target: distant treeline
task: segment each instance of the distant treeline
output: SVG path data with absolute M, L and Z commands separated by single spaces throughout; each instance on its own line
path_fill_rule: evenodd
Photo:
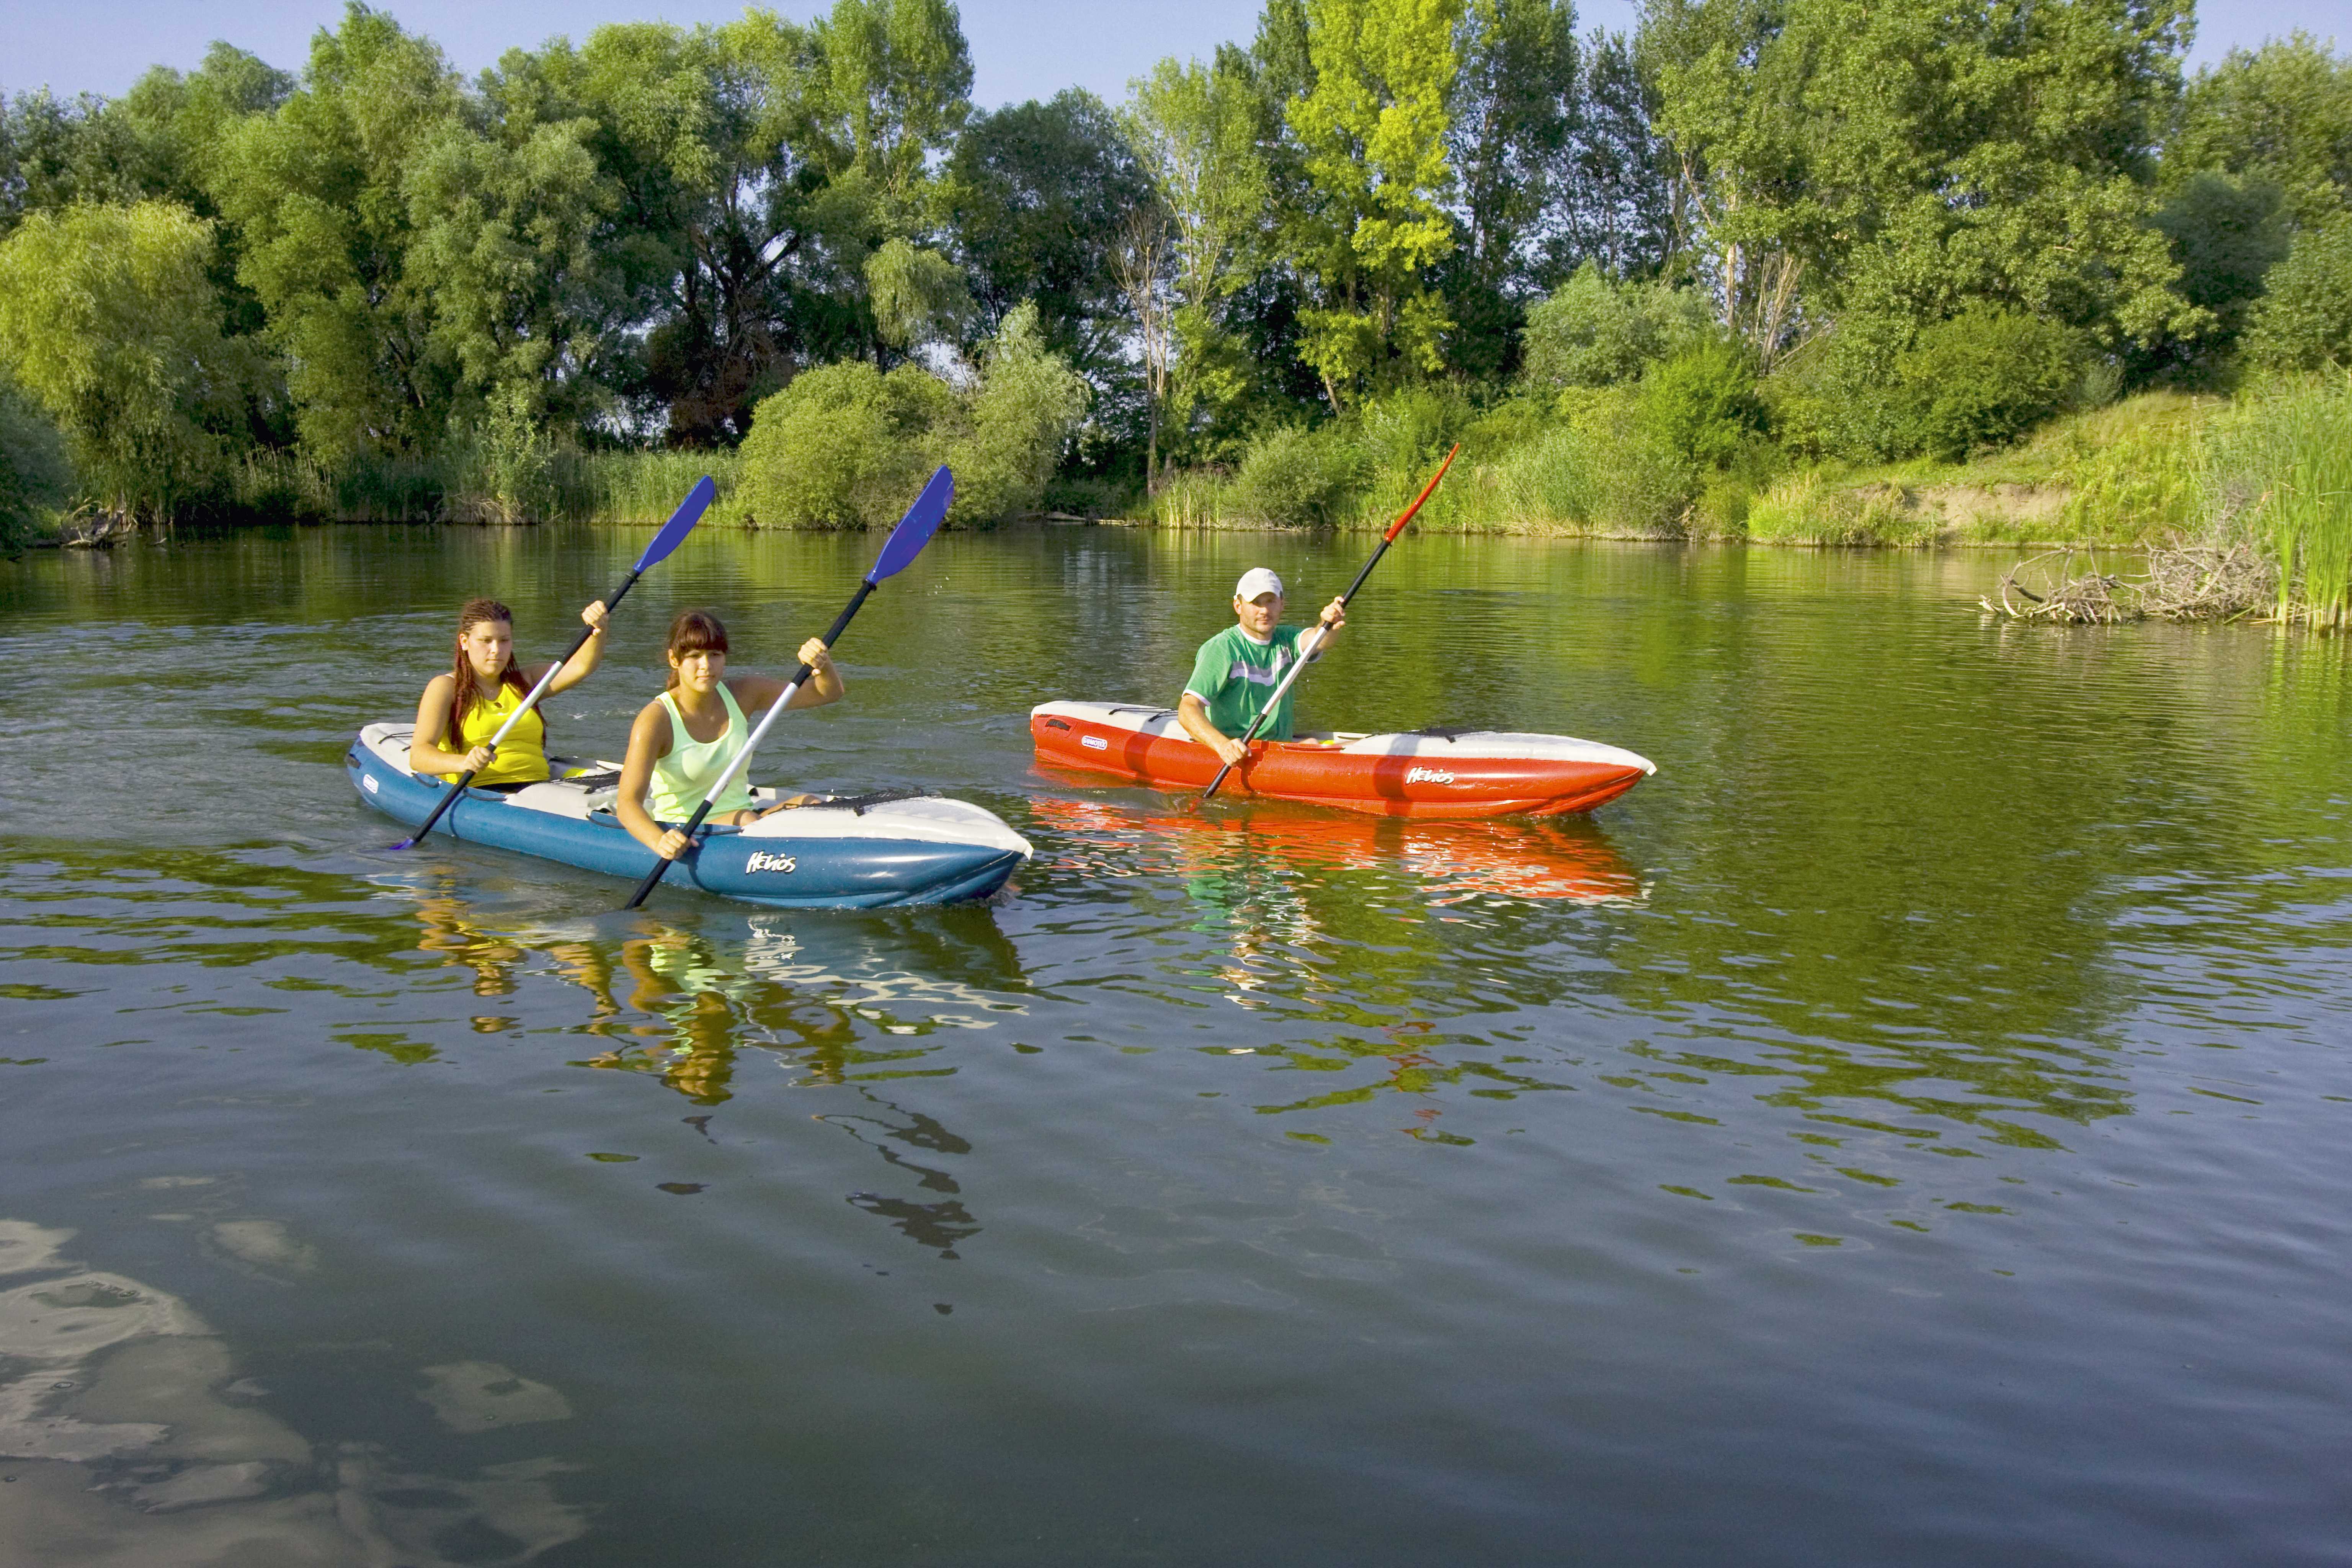
M 117 100 L 17 92 L 0 111 L 0 514 L 71 500 L 147 518 L 211 512 L 502 519 L 587 512 L 643 489 L 615 453 L 706 450 L 730 476 L 730 515 L 765 526 L 854 526 L 894 512 L 929 463 L 956 465 L 965 524 L 1055 507 L 1188 521 L 1342 522 L 1375 513 L 1450 441 L 1467 437 L 1485 495 L 1612 531 L 1738 531 L 1748 503 L 1802 467 L 1981 456 L 2053 418 L 2152 389 L 2211 393 L 2352 361 L 2352 62 L 2301 34 L 2183 76 L 2192 14 L 2174 0 L 1648 0 L 1633 34 L 1579 33 L 1570 0 L 1268 0 L 1252 43 L 1157 66 L 1113 106 L 1084 91 L 979 111 L 957 10 L 945 0 L 845 0 L 805 26 L 757 9 L 725 26 L 616 25 L 508 55 L 470 82 L 389 15 L 354 3 L 292 76 L 223 42 L 190 74 L 157 67 Z

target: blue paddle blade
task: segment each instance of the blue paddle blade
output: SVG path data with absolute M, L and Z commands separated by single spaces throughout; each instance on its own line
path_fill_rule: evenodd
M 647 546 L 634 569 L 641 574 L 667 557 L 693 530 L 715 498 L 716 487 L 712 478 L 706 475 L 695 485 L 669 520 Z
M 944 518 L 953 497 L 953 481 L 949 468 L 944 465 L 937 470 L 891 534 L 866 581 L 877 584 L 902 571 L 924 547 Z

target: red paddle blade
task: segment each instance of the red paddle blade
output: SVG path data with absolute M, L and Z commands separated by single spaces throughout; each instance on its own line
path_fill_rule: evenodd
M 1459 452 L 1460 447 L 1457 442 L 1449 451 L 1440 468 L 1412 502 L 1385 531 L 1383 540 L 1392 542 L 1408 524 L 1437 487 Z

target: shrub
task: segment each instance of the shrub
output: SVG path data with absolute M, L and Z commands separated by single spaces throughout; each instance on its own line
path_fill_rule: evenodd
M 2252 306 L 2245 347 L 2247 362 L 2255 369 L 2274 373 L 2316 370 L 2328 365 L 2352 369 L 2352 214 L 2297 235 L 2286 258 L 2268 276 L 2268 293 Z
M 1244 515 L 1274 526 L 1309 527 L 1331 522 L 1356 477 L 1357 464 L 1339 434 L 1330 426 L 1317 429 L 1286 426 L 1270 431 L 1252 443 L 1235 477 L 1232 502 Z
M 958 433 L 943 447 L 940 458 L 953 468 L 956 485 L 955 521 L 966 524 L 987 523 L 1037 510 L 1068 440 L 1086 414 L 1090 395 L 1088 384 L 1045 344 L 1034 302 L 1025 302 L 1011 312 L 985 352 L 978 387 L 959 401 Z
M 849 361 L 804 372 L 755 408 L 753 429 L 743 444 L 737 507 L 754 526 L 819 529 L 861 529 L 894 521 L 929 471 L 932 426 L 951 416 L 956 395 L 945 384 L 916 365 L 903 364 L 886 374 L 864 361 Z
M 1654 537 L 1676 532 L 1697 484 L 1693 468 L 1641 428 L 1633 389 L 1584 390 L 1562 400 L 1562 422 L 1532 442 L 1507 453 L 1494 464 L 1496 500 L 1507 513 L 1523 521 L 1538 521 L 1615 536 Z
M 961 394 L 912 363 L 884 374 L 861 360 L 810 370 L 759 405 L 741 455 L 736 508 L 756 525 L 799 528 L 865 528 L 894 522 L 936 465 L 948 463 L 957 481 L 951 521 L 971 526 L 1036 508 L 1066 442 L 1086 408 L 1087 384 L 1044 346 L 1034 306 L 1013 311 L 985 353 L 975 385 Z
M 1892 404 L 1896 415 L 1895 458 L 1927 453 L 1948 461 L 1958 461 L 1977 447 L 2005 445 L 2068 406 L 2083 375 L 2082 353 L 2073 333 L 2054 323 L 2007 310 L 1978 305 L 1928 329 L 1895 361 Z
M 1651 366 L 1641 382 L 1639 414 L 1641 426 L 1661 445 L 1690 463 L 1719 470 L 1728 468 L 1751 441 L 1764 434 L 1768 421 L 1751 363 L 1741 350 L 1727 341 L 1711 337 Z
M 1570 279 L 1529 310 L 1522 339 L 1527 383 L 1542 390 L 1613 385 L 1639 379 L 1647 363 L 1671 356 L 1709 334 L 1713 314 L 1698 291 L 1654 283 L 1624 283 L 1606 277 L 1589 260 Z

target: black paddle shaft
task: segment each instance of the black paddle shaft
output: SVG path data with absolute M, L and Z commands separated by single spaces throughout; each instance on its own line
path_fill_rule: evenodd
M 414 844 L 428 835 L 440 818 L 457 801 L 464 796 L 478 771 L 469 769 L 460 773 L 450 789 L 436 805 L 432 812 L 407 843 Z M 617 605 L 643 574 L 641 569 L 633 569 L 603 601 L 608 612 Z M 577 656 L 595 632 L 595 628 L 584 626 L 579 636 L 551 668 L 560 670 Z
M 870 577 L 862 584 L 823 639 L 828 649 L 835 645 L 877 584 Z M 656 855 L 655 863 L 623 909 L 636 909 L 665 877 L 673 861 Z M 779 706 L 789 701 L 801 686 L 814 675 L 814 667 L 804 661 L 797 667 L 790 682 L 776 700 Z M 716 795 L 707 795 L 681 829 L 690 840 L 706 820 Z

